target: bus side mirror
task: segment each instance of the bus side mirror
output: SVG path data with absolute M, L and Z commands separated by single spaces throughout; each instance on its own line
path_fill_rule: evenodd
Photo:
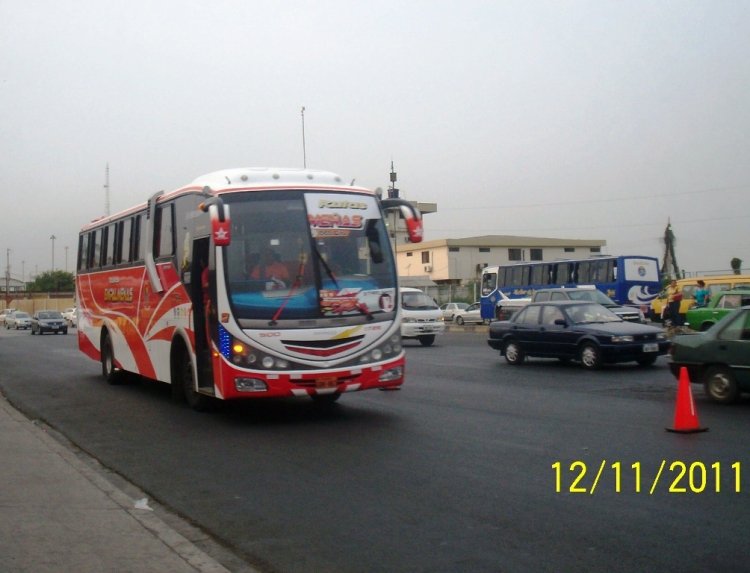
M 212 197 L 201 203 L 199 207 L 203 212 L 208 212 L 210 218 L 212 230 L 212 237 L 216 246 L 228 246 L 231 242 L 231 227 L 229 213 L 229 206 L 224 204 L 219 197 Z
M 423 238 L 423 228 L 421 212 L 413 205 L 409 202 L 400 198 L 389 198 L 381 201 L 384 211 L 400 210 L 405 221 L 407 233 L 410 242 L 417 243 L 421 242 Z

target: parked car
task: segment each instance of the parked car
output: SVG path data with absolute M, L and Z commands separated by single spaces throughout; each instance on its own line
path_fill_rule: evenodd
M 436 302 L 422 291 L 416 288 L 404 287 L 400 289 L 402 317 L 401 328 L 401 336 L 405 339 L 417 339 L 424 346 L 429 346 L 433 344 L 437 336 L 445 331 L 445 324 L 443 320 L 442 313 Z
M 703 331 L 707 330 L 715 324 L 722 318 L 731 312 L 743 306 L 750 305 L 750 289 L 745 288 L 743 289 L 729 290 L 716 293 L 705 307 L 694 307 L 687 311 L 686 316 L 686 325 L 693 330 Z
M 68 328 L 67 323 L 59 311 L 45 310 L 41 310 L 34 313 L 31 319 L 31 334 L 43 334 L 47 332 L 67 334 Z
M 466 323 L 483 323 L 484 321 L 481 314 L 480 302 L 475 302 L 464 309 L 456 311 L 453 321 L 458 325 L 462 325 Z
M 76 317 L 77 309 L 74 307 L 65 309 L 61 314 L 69 326 L 75 326 L 76 322 Z
M 532 297 L 532 301 L 539 302 L 561 300 L 578 300 L 595 302 L 604 306 L 624 320 L 634 322 L 645 322 L 644 314 L 638 308 L 620 305 L 598 289 L 594 288 L 574 287 L 570 288 L 554 288 L 537 290 Z
M 16 309 L 12 308 L 8 308 L 1 311 L 0 312 L 0 324 L 4 324 L 5 322 L 6 317 L 11 313 L 16 311 Z
M 21 311 L 15 311 L 6 315 L 5 322 L 6 329 L 10 329 L 13 328 L 17 330 L 20 329 L 26 329 L 30 328 L 31 318 L 29 314 L 25 312 Z
M 440 307 L 445 321 L 452 321 L 455 315 L 456 311 L 466 309 L 469 305 L 468 303 L 458 302 L 451 302 L 441 305 Z
M 634 361 L 643 366 L 652 365 L 659 355 L 666 354 L 670 344 L 664 331 L 654 326 L 625 321 L 603 306 L 597 303 L 581 301 L 552 301 L 529 304 L 508 321 L 490 322 L 488 343 L 494 350 L 499 350 L 509 364 L 516 365 L 523 363 L 526 356 L 553 357 L 564 361 L 579 360 L 584 368 L 597 369 L 605 363 L 616 363 Z
M 750 392 L 750 306 L 745 306 L 725 316 L 707 331 L 699 333 L 675 336 L 670 353 L 670 367 L 674 375 L 678 377 L 682 367 L 686 367 L 692 383 L 703 383 L 708 397 L 719 403 L 728 404 L 738 400 L 742 392 Z
M 519 310 L 527 305 L 531 301 L 531 297 L 514 298 L 510 298 L 501 291 L 498 291 L 499 299 L 495 302 L 494 315 L 494 319 L 499 320 L 508 320 Z
M 706 286 L 710 290 L 712 298 L 720 292 L 726 290 L 731 290 L 743 287 L 750 287 L 750 275 L 744 275 L 728 275 L 700 276 L 691 278 L 677 279 L 677 285 L 682 295 L 682 300 L 679 308 L 679 312 L 684 318 L 689 308 L 695 304 L 694 293 L 697 287 L 697 279 L 703 280 Z M 651 303 L 650 312 L 651 320 L 661 320 L 661 315 L 667 303 L 667 293 L 665 288 Z

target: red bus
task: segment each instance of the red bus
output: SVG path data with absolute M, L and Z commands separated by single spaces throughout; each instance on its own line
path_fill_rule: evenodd
M 172 385 L 174 396 L 185 399 L 193 409 L 205 409 L 215 399 L 302 396 L 333 403 L 344 392 L 401 386 L 404 379 L 404 354 L 399 333 L 400 313 L 395 263 L 383 212 L 397 209 L 405 220 L 410 241 L 419 242 L 422 236 L 421 214 L 405 199 L 380 197 L 370 190 L 345 184 L 336 174 L 313 170 L 246 168 L 210 173 L 173 192 L 155 194 L 144 204 L 83 226 L 79 238 L 76 287 L 79 306 L 78 342 L 81 351 L 102 364 L 102 374 L 111 383 L 117 383 L 123 370 Z

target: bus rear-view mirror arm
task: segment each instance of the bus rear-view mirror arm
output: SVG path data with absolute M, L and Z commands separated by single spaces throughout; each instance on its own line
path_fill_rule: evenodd
M 213 195 L 209 187 L 204 187 L 203 192 L 203 196 L 209 197 L 199 205 L 200 210 L 208 213 L 211 221 L 212 234 L 215 246 L 228 246 L 231 241 L 231 229 L 229 213 L 229 206 L 224 204 L 220 197 Z
M 381 200 L 382 207 L 386 211 L 391 211 L 400 210 L 406 224 L 407 234 L 410 242 L 417 243 L 421 242 L 423 237 L 423 228 L 421 212 L 411 203 L 401 198 L 389 198 Z

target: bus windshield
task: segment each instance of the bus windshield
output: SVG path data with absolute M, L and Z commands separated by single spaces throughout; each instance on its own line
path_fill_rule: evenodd
M 333 320 L 354 324 L 395 318 L 396 273 L 381 212 L 374 197 L 352 193 L 285 191 L 275 191 L 234 193 L 225 196 L 223 201 L 231 207 L 232 242 L 225 250 L 224 266 L 228 297 L 235 316 L 241 326 L 257 328 L 267 326 L 297 328 L 300 320 L 323 326 Z

